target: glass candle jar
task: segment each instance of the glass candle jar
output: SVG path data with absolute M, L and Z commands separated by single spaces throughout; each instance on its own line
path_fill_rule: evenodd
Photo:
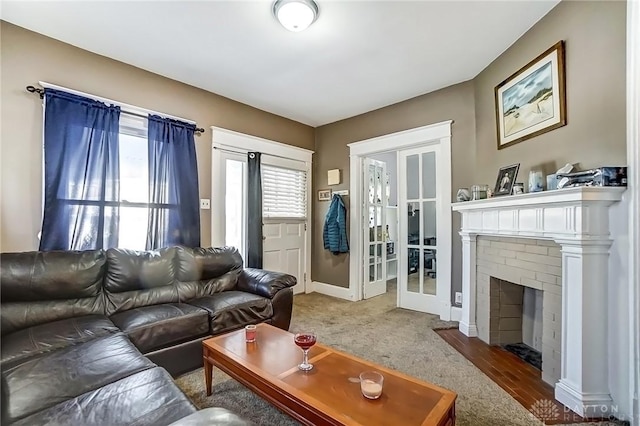
M 472 200 L 476 200 L 485 199 L 487 198 L 488 185 L 484 184 L 480 184 L 478 185 L 474 185 L 471 187 L 472 191 Z

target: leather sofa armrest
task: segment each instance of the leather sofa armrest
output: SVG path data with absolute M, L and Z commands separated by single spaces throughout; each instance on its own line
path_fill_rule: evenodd
M 254 294 L 272 299 L 279 291 L 296 285 L 297 281 L 295 277 L 288 274 L 268 271 L 260 269 L 250 268 L 245 268 L 240 275 L 238 280 L 237 289 L 242 291 L 249 292 Z

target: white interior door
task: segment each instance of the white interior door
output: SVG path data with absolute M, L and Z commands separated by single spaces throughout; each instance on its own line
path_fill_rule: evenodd
M 447 250 L 441 250 L 440 242 L 447 240 L 445 233 L 451 231 L 445 226 L 437 226 L 442 221 L 443 199 L 451 195 L 444 193 L 440 180 L 450 178 L 440 173 L 440 144 L 436 144 L 418 148 L 399 151 L 399 205 L 398 209 L 399 223 L 399 275 L 398 279 L 399 293 L 398 303 L 400 307 L 434 314 L 443 315 L 443 308 L 450 297 L 447 290 L 451 284 L 447 282 L 449 274 L 438 269 L 438 265 L 447 264 L 443 256 L 451 256 Z
M 305 292 L 306 275 L 307 201 L 307 169 L 304 163 L 280 158 L 263 156 L 262 165 L 263 213 L 263 269 L 287 273 L 296 277 L 298 283 L 293 288 L 294 294 Z
M 385 293 L 387 289 L 387 250 L 386 245 L 388 238 L 386 215 L 389 194 L 385 163 L 367 158 L 364 158 L 365 183 L 364 194 L 365 205 L 363 211 L 365 217 L 363 222 L 365 226 L 364 235 L 364 271 L 363 298 L 370 298 Z
M 294 294 L 301 293 L 305 291 L 304 283 L 306 279 L 306 275 L 304 270 L 305 260 L 304 252 L 305 244 L 305 223 L 298 220 L 264 219 L 263 232 L 264 241 L 263 244 L 263 268 L 267 270 L 287 273 L 297 278 L 297 283 L 293 288 Z

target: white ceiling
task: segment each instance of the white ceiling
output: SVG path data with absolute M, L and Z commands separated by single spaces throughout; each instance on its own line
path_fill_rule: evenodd
M 2 1 L 2 19 L 82 48 L 224 96 L 312 126 L 317 126 L 353 116 L 473 78 L 551 9 L 559 1 L 351 1 L 317 0 L 320 8 L 319 19 L 306 31 L 294 34 L 282 28 L 272 15 L 270 1 L 69 1 Z

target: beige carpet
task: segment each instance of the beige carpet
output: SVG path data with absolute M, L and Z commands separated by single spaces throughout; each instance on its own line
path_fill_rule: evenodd
M 456 406 L 458 426 L 541 425 L 539 421 L 534 420 L 528 411 L 437 335 L 432 329 L 450 326 L 456 324 L 441 321 L 435 316 L 396 308 L 394 291 L 372 299 L 355 303 L 314 293 L 295 297 L 291 330 L 314 329 L 320 342 L 452 390 L 458 394 Z M 205 396 L 203 371 L 200 369 L 177 379 L 177 384 L 192 400 L 198 407 L 221 406 L 229 409 L 258 425 L 298 425 L 293 420 L 218 370 L 214 371 L 214 391 L 211 397 Z

